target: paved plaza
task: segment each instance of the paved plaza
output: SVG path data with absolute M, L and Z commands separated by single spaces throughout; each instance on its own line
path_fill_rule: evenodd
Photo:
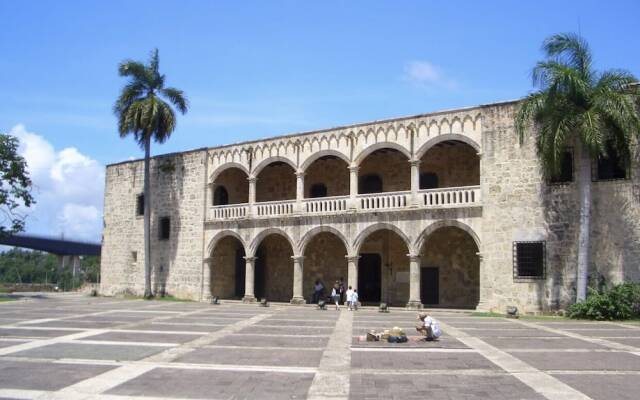
M 543 320 L 513 320 L 473 316 L 469 313 L 440 310 L 433 313 L 442 323 L 444 334 L 439 342 L 412 342 L 404 344 L 368 343 L 359 338 L 369 330 L 401 326 L 411 336 L 416 313 L 399 310 L 381 314 L 374 309 L 363 309 L 356 312 L 328 310 L 273 304 L 269 307 L 228 303 L 217 306 L 199 303 L 93 298 L 76 295 L 55 295 L 50 298 L 34 298 L 24 301 L 0 303 L 0 399 L 175 399 L 413 399 L 637 399 L 640 391 L 640 325 L 630 324 Z

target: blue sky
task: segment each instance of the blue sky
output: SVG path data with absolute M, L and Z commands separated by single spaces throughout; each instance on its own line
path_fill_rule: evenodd
M 17 134 L 30 144 L 23 147 L 39 165 L 36 195 L 44 198 L 27 223 L 31 231 L 88 238 L 100 238 L 102 185 L 87 181 L 92 194 L 79 196 L 69 187 L 83 180 L 100 181 L 103 165 L 142 156 L 133 140 L 118 138 L 111 106 L 124 82 L 117 74 L 117 64 L 126 57 L 146 61 L 152 47 L 160 49 L 161 71 L 167 75 L 168 84 L 185 90 L 192 104 L 189 113 L 179 119 L 176 131 L 166 144 L 153 146 L 153 154 L 165 153 L 358 122 L 518 98 L 531 90 L 530 69 L 540 57 L 541 40 L 553 33 L 580 30 L 592 47 L 598 69 L 621 67 L 640 75 L 640 53 L 638 49 L 640 1 L 457 1 L 333 1 L 313 2 L 291 1 L 65 1 L 1 2 L 0 61 L 0 130 Z M 86 225 L 73 228 L 67 222 L 82 214 Z M 39 151 L 44 142 L 49 145 L 43 161 Z

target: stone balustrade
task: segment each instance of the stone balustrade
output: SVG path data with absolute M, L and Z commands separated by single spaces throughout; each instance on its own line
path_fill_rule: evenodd
M 335 196 L 322 198 L 302 199 L 300 208 L 296 206 L 297 200 L 290 200 L 266 202 L 256 202 L 253 207 L 253 217 L 262 217 L 283 216 L 297 214 L 320 214 L 348 212 L 349 206 L 349 196 Z M 481 205 L 481 191 L 480 186 L 459 187 L 421 190 L 417 192 L 417 208 L 462 207 L 477 206 Z M 401 191 L 370 194 L 360 194 L 356 196 L 356 210 L 364 212 L 368 211 L 389 210 L 413 207 L 411 191 Z M 218 206 L 211 206 L 209 215 L 211 220 L 220 220 L 244 218 L 250 217 L 250 205 L 246 203 Z
M 333 213 L 346 211 L 348 207 L 348 202 L 349 196 L 335 196 L 331 197 L 308 199 L 303 199 L 303 210 L 307 213 Z
M 372 210 L 393 209 L 404 208 L 410 205 L 411 191 L 403 191 L 401 192 L 392 192 L 369 194 L 361 194 L 357 196 L 359 209 L 364 210 Z
M 420 207 L 448 207 L 466 205 L 480 205 L 481 201 L 481 191 L 480 186 L 472 186 L 468 187 L 460 187 L 437 189 L 419 190 L 420 202 Z
M 256 216 L 261 217 L 280 216 L 292 214 L 294 213 L 295 206 L 296 200 L 284 200 L 282 201 L 263 202 L 255 203 Z

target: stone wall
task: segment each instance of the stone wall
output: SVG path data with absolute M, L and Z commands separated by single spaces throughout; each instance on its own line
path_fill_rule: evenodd
M 285 238 L 279 235 L 273 234 L 264 238 L 257 251 L 256 270 L 259 268 L 258 263 L 264 265 L 264 296 L 270 301 L 289 302 L 293 295 L 293 259 L 292 261 L 293 251 L 291 246 Z M 256 288 L 261 284 L 258 280 L 258 273 L 256 273 Z
M 479 260 L 477 255 L 478 249 L 472 237 L 461 229 L 454 227 L 445 227 L 437 230 L 428 237 L 421 250 L 421 267 L 437 267 L 439 272 L 439 306 L 445 307 L 468 308 L 474 308 L 478 305 L 480 284 L 479 279 Z
M 359 168 L 359 176 L 362 177 L 371 174 L 377 174 L 382 180 L 384 192 L 390 192 L 410 190 L 411 180 L 409 159 L 404 155 L 398 151 L 391 150 L 376 151 L 365 158 Z
M 229 204 L 247 203 L 248 201 L 249 183 L 246 174 L 241 170 L 237 168 L 229 168 L 221 173 L 215 180 L 214 190 L 220 186 L 224 187 L 227 191 Z M 211 200 L 208 204 L 213 204 L 213 196 L 209 196 Z
M 324 232 L 315 236 L 305 249 L 304 258 L 303 285 L 303 297 L 308 301 L 312 297 L 314 284 L 316 280 L 320 280 L 325 286 L 325 295 L 329 295 L 333 284 L 341 278 L 347 279 L 347 251 L 344 245 L 338 237 L 331 233 Z
M 304 194 L 305 198 L 311 197 L 311 187 L 315 184 L 324 184 L 327 189 L 327 196 L 335 196 L 348 195 L 350 190 L 349 185 L 349 173 L 348 166 L 342 159 L 335 158 L 318 159 L 307 168 L 304 180 Z
M 295 172 L 290 165 L 278 162 L 266 167 L 258 174 L 256 185 L 256 201 L 263 202 L 281 200 L 290 200 L 296 198 L 296 179 Z
M 152 288 L 157 294 L 162 292 L 185 298 L 197 299 L 201 297 L 203 233 L 206 159 L 203 152 L 190 152 L 152 159 L 151 170 L 151 202 Z M 138 161 L 108 166 L 106 174 L 104 224 L 101 266 L 101 292 L 106 295 L 127 292 L 142 296 L 144 289 L 143 216 L 136 216 L 136 198 L 143 190 L 143 162 Z M 159 240 L 159 221 L 160 217 L 171 217 L 170 240 Z
M 235 237 L 226 237 L 220 241 L 211 255 L 210 270 L 210 294 L 213 296 L 218 296 L 223 299 L 236 298 L 235 290 L 236 286 L 236 257 L 238 250 L 244 254 L 244 250 L 241 243 Z
M 422 157 L 420 165 L 420 173 L 435 173 L 438 178 L 438 187 L 450 187 L 473 186 L 480 184 L 480 160 L 476 150 L 467 144 L 460 142 L 449 141 L 441 143 L 433 147 Z

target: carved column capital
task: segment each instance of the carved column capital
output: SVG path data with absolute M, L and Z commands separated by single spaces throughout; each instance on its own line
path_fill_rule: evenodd
M 407 254 L 407 255 L 409 258 L 410 262 L 419 262 L 421 258 L 422 257 L 418 254 Z
M 357 255 L 346 255 L 345 257 L 349 263 L 350 262 L 357 263 L 361 256 Z

